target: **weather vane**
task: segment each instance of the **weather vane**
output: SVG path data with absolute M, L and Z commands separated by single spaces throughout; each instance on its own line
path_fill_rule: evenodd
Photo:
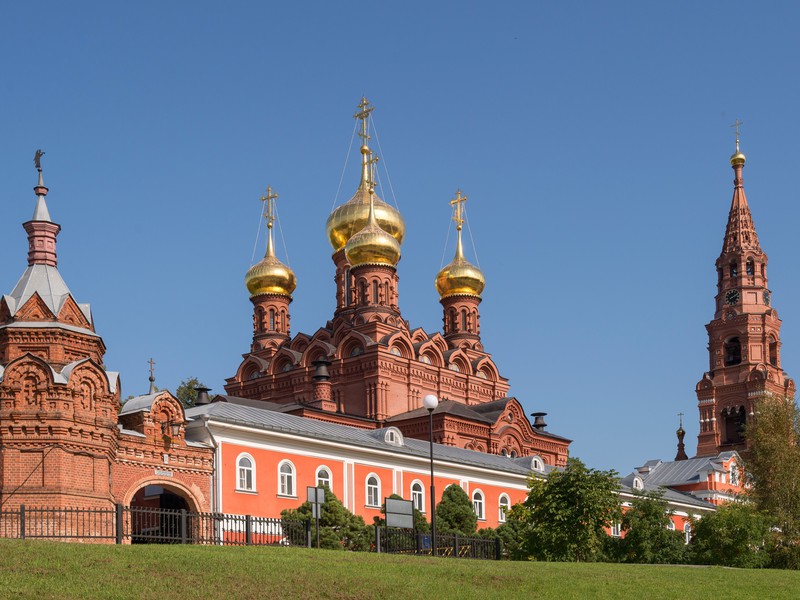
M 40 149 L 37 149 L 35 153 L 34 160 L 35 167 L 40 174 L 42 172 L 41 161 L 41 157 L 46 153 Z
M 457 223 L 457 230 L 461 231 L 464 220 L 462 215 L 463 213 L 463 203 L 467 201 L 467 196 L 463 195 L 462 191 L 459 188 L 456 192 L 456 197 L 449 202 L 454 208 L 453 220 Z

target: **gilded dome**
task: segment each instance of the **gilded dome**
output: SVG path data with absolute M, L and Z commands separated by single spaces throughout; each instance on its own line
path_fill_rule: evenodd
M 377 218 L 374 202 L 367 202 L 367 217 L 365 225 L 361 230 L 351 236 L 344 246 L 347 259 L 352 267 L 369 264 L 389 265 L 393 267 L 399 262 L 401 254 L 400 243 L 395 237 L 381 227 Z
M 292 269 L 285 265 L 275 256 L 272 238 L 272 230 L 269 229 L 267 251 L 263 259 L 251 267 L 245 275 L 245 283 L 252 297 L 263 294 L 272 294 L 290 296 L 296 287 L 296 278 Z
M 745 155 L 737 149 L 737 151 L 731 156 L 730 161 L 731 165 L 734 166 L 740 165 L 744 165 L 746 161 Z
M 473 265 L 464 258 L 461 240 L 461 232 L 459 229 L 456 254 L 453 260 L 438 272 L 435 282 L 436 288 L 441 298 L 458 295 L 480 296 L 485 286 L 485 277 L 479 268 Z
M 405 232 L 405 224 L 403 218 L 397 210 L 377 197 L 374 193 L 370 194 L 368 157 L 371 150 L 366 146 L 362 146 L 362 180 L 354 196 L 347 202 L 336 208 L 329 216 L 326 223 L 326 232 L 329 240 L 335 252 L 345 247 L 349 239 L 364 228 L 367 224 L 370 200 L 370 195 L 374 196 L 374 210 L 376 220 L 381 229 L 395 238 L 398 243 L 402 243 Z

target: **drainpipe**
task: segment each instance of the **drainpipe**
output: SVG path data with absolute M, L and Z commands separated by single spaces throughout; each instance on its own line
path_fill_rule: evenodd
M 219 501 L 217 493 L 218 489 L 217 478 L 217 465 L 219 461 L 219 446 L 215 439 L 213 434 L 208 426 L 209 416 L 207 415 L 202 415 L 202 424 L 208 435 L 213 447 L 214 451 L 212 463 L 211 498 L 211 512 L 219 512 Z

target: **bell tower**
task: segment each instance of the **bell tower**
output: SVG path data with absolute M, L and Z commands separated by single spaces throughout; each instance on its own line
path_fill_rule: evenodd
M 709 370 L 696 386 L 700 421 L 697 456 L 714 455 L 727 450 L 747 450 L 744 428 L 754 414 L 754 406 L 760 398 L 769 395 L 794 396 L 794 383 L 780 367 L 780 320 L 773 306 L 767 278 L 767 256 L 761 249 L 743 186 L 743 170 L 746 159 L 739 146 L 739 120 L 736 124 L 736 150 L 730 160 L 734 173 L 734 191 L 721 253 L 716 262 L 717 284 L 714 319 L 706 325 L 709 338 Z

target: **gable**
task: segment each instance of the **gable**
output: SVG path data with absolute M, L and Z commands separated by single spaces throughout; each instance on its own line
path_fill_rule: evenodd
M 39 295 L 37 291 L 17 310 L 15 317 L 19 321 L 52 321 L 56 320 L 56 316 L 48 307 Z
M 83 312 L 71 296 L 67 296 L 66 300 L 58 316 L 58 321 L 60 322 L 67 323 L 74 326 L 89 329 L 93 329 Z

